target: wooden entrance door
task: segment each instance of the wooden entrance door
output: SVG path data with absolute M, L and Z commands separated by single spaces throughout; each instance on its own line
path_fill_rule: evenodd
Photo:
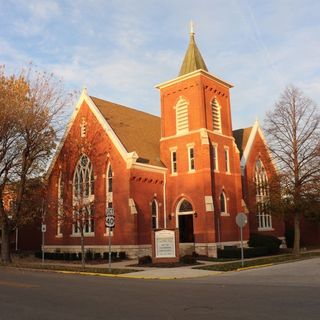
M 193 214 L 185 214 L 183 215 L 179 215 L 179 223 L 180 243 L 190 243 L 194 242 L 194 238 L 193 221 Z

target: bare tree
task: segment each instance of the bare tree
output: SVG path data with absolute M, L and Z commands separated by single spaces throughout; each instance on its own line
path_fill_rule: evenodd
M 23 225 L 29 221 L 28 210 L 23 210 L 28 199 L 28 180 L 39 176 L 45 171 L 47 162 L 51 156 L 55 146 L 61 113 L 63 109 L 70 100 L 71 96 L 64 93 L 62 83 L 56 80 L 53 75 L 37 71 L 31 67 L 23 71 L 18 75 L 6 76 L 4 66 L 0 70 L 0 178 L 0 220 L 2 232 L 1 259 L 4 264 L 11 261 L 10 255 L 9 236 L 12 228 Z M 15 196 L 15 205 L 9 216 L 4 206 L 3 193 L 9 184 L 14 184 Z
M 294 222 L 294 243 L 293 252 L 298 255 L 300 251 L 300 221 L 302 216 L 311 210 L 312 204 L 319 205 L 320 193 L 319 175 L 320 153 L 320 116 L 318 107 L 314 102 L 304 95 L 302 91 L 293 86 L 289 86 L 285 90 L 276 104 L 274 110 L 267 113 L 265 124 L 265 129 L 269 142 L 269 146 L 278 167 L 280 181 L 282 190 L 281 197 L 274 195 L 271 197 L 278 200 L 279 208 L 283 212 L 292 217 Z

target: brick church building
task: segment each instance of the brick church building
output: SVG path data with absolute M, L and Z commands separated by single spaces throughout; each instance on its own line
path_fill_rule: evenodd
M 250 232 L 268 234 L 284 238 L 284 223 L 270 214 L 265 203 L 268 196 L 268 181 L 275 172 L 262 132 L 257 121 L 252 127 L 233 131 L 232 126 L 230 98 L 231 84 L 209 72 L 196 44 L 193 31 L 189 43 L 178 77 L 155 86 L 160 90 L 161 110 L 160 117 L 91 96 L 83 90 L 59 147 L 50 167 L 48 177 L 48 198 L 47 231 L 45 237 L 45 251 L 80 252 L 80 232 L 75 219 L 75 207 L 80 201 L 85 204 L 87 213 L 84 231 L 86 249 L 97 252 L 106 251 L 109 231 L 105 226 L 105 208 L 113 208 L 115 213 L 115 227 L 112 231 L 112 251 L 124 251 L 130 256 L 139 256 L 151 253 L 151 234 L 154 229 L 179 229 L 180 254 L 194 252 L 216 257 L 218 247 L 239 244 L 240 232 L 235 220 L 237 214 L 244 211 L 248 216 L 248 223 L 244 229 L 244 239 L 248 240 Z

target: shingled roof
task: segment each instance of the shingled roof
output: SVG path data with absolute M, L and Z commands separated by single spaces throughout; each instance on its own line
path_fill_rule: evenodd
M 139 157 L 137 162 L 146 163 L 152 165 L 164 167 L 163 163 L 160 160 L 160 146 L 159 142 L 161 137 L 161 129 L 160 118 L 156 116 L 134 109 L 117 104 L 94 97 L 91 98 L 103 116 L 107 121 L 127 151 L 131 152 L 135 151 Z
M 207 71 L 208 71 L 207 67 L 195 42 L 194 34 L 192 31 L 190 34 L 190 38 L 189 45 L 182 64 L 179 74 L 179 76 L 201 69 Z
M 235 139 L 235 141 L 240 152 L 240 159 L 242 156 L 248 141 L 252 128 L 253 127 L 247 127 L 249 128 L 244 128 L 235 130 L 233 131 L 233 135 Z

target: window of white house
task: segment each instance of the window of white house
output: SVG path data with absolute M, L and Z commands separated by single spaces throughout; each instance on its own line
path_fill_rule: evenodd
M 189 102 L 185 99 L 182 97 L 181 96 L 175 107 L 176 111 L 176 130 L 177 134 L 182 133 L 188 132 L 189 128 L 188 117 L 188 108 Z
M 219 169 L 218 164 L 218 145 L 214 144 L 212 146 L 213 167 L 213 170 L 216 171 L 220 170 Z
M 176 150 L 172 150 L 171 153 L 171 173 L 173 174 L 177 173 L 177 152 Z
M 61 170 L 59 174 L 58 185 L 58 197 L 57 216 L 57 236 L 61 236 L 62 234 L 62 229 L 61 231 L 63 216 L 63 200 L 64 186 L 62 177 L 62 173 Z
M 195 169 L 195 160 L 194 151 L 194 147 L 188 147 L 188 161 L 189 171 L 194 171 Z
M 158 204 L 156 200 L 155 199 L 152 201 L 151 208 L 152 224 L 152 229 L 154 229 L 158 228 Z
M 225 169 L 227 173 L 230 173 L 230 164 L 229 153 L 229 149 L 227 148 L 224 149 L 225 159 Z
M 256 161 L 255 170 L 255 175 L 254 177 L 256 189 L 256 203 L 257 209 L 258 229 L 272 229 L 272 222 L 269 205 L 268 206 L 269 198 L 269 187 L 268 180 L 265 168 L 261 160 L 260 159 Z
M 227 200 L 224 192 L 222 192 L 220 196 L 220 212 L 223 216 L 223 214 L 226 215 L 228 214 L 227 209 Z
M 83 229 L 84 234 L 93 233 L 94 231 L 94 216 L 93 205 L 95 196 L 94 195 L 94 175 L 92 165 L 90 159 L 86 155 L 82 155 L 77 164 L 76 167 L 73 179 L 73 234 L 80 234 Z
M 212 116 L 213 130 L 216 131 L 221 132 L 221 111 L 220 113 L 221 107 L 216 98 L 214 98 L 212 102 Z

